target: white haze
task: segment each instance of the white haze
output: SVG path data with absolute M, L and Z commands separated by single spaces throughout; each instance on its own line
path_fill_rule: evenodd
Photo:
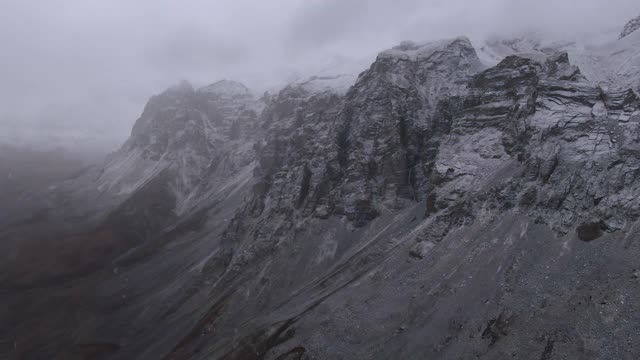
M 535 31 L 558 37 L 615 36 L 628 19 L 640 13 L 638 0 L 547 0 L 531 1 L 509 0 L 215 0 L 170 1 L 166 0 L 0 0 L 0 142 L 9 138 L 21 138 L 34 142 L 114 148 L 126 138 L 132 125 L 149 97 L 182 79 L 201 85 L 224 78 L 240 80 L 257 91 L 273 88 L 305 74 L 310 74 L 326 65 L 349 59 L 371 58 L 379 51 L 405 40 L 426 40 L 463 35 L 478 41 L 492 34 L 506 35 L 526 31 Z

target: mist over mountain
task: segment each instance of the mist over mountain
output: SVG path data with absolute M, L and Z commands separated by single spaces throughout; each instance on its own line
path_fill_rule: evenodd
M 6 35 L 5 82 L 0 85 L 4 116 L 0 124 L 0 359 L 235 359 L 296 360 L 325 359 L 640 359 L 640 263 L 640 30 L 637 5 L 629 1 L 566 3 L 491 0 L 478 5 L 462 1 L 338 1 L 282 2 L 277 9 L 266 3 L 243 0 L 213 5 L 199 1 L 179 6 L 170 2 L 26 2 L 1 5 L 3 26 L 25 36 L 19 42 Z
M 49 144 L 82 147 L 90 143 L 113 151 L 124 142 L 147 99 L 162 89 L 185 79 L 199 86 L 224 78 L 238 80 L 259 93 L 280 88 L 293 81 L 309 77 L 336 63 L 364 63 L 357 71 L 363 71 L 381 49 L 389 48 L 405 40 L 432 41 L 466 34 L 475 44 L 489 36 L 538 31 L 548 36 L 575 39 L 609 38 L 620 34 L 620 28 L 638 9 L 634 0 L 614 0 L 605 4 L 595 0 L 582 1 L 579 6 L 569 2 L 546 0 L 536 2 L 497 0 L 488 0 L 476 4 L 465 0 L 443 1 L 402 0 L 391 3 L 385 0 L 363 1 L 314 0 L 303 4 L 293 0 L 283 0 L 276 5 L 259 3 L 253 0 L 192 1 L 188 6 L 171 1 L 109 1 L 55 0 L 46 2 L 7 0 L 0 4 L 0 39 L 3 45 L 3 55 L 0 61 L 0 142 L 9 140 L 23 144 Z

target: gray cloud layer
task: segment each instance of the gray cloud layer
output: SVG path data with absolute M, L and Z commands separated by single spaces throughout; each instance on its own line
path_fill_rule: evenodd
M 180 79 L 188 79 L 199 85 L 223 78 L 239 79 L 254 88 L 262 90 L 291 78 L 295 74 L 317 68 L 338 55 L 353 59 L 368 56 L 406 39 L 423 40 L 462 35 L 477 39 L 496 33 L 508 33 L 530 29 L 566 36 L 593 32 L 616 31 L 632 16 L 640 12 L 637 0 L 612 0 L 605 2 L 593 0 L 540 0 L 535 2 L 520 0 L 309 0 L 219 0 L 215 1 L 123 0 L 2 0 L 0 6 L 0 131 L 9 127 L 31 127 L 35 133 L 61 128 L 80 137 L 92 133 L 110 146 L 124 139 L 148 97 Z

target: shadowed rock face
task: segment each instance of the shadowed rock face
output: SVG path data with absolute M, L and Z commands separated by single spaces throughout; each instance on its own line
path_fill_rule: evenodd
M 95 267 L 65 272 L 65 281 L 30 283 L 22 277 L 23 292 L 12 290 L 11 277 L 3 278 L 3 334 L 2 354 L 33 358 L 184 359 L 390 359 L 484 359 L 639 358 L 638 274 L 640 197 L 640 100 L 633 88 L 603 87 L 586 77 L 565 52 L 509 55 L 493 67 L 484 68 L 467 38 L 420 45 L 406 43 L 382 53 L 347 92 L 292 83 L 278 94 L 255 101 L 243 85 L 225 81 L 197 91 L 184 84 L 150 100 L 127 143 L 100 168 L 59 186 L 69 205 L 56 209 L 55 224 L 68 222 L 67 208 L 99 195 L 110 199 L 85 226 L 83 237 L 102 229 L 119 242 L 110 256 L 88 255 Z

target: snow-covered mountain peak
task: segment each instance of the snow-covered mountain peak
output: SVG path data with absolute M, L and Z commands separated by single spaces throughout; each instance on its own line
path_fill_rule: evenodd
M 232 97 L 237 96 L 244 96 L 251 95 L 250 90 L 242 83 L 235 81 L 223 79 L 212 84 L 199 89 L 200 92 L 202 92 L 211 94 Z
M 482 62 L 486 66 L 494 66 L 508 56 L 513 55 L 519 55 L 538 60 L 542 62 L 548 56 L 560 52 L 565 52 L 578 47 L 577 43 L 573 41 L 563 41 L 556 39 L 547 39 L 542 35 L 538 33 L 528 33 L 509 38 L 505 38 L 494 36 L 477 45 L 477 52 Z
M 428 58 L 436 52 L 446 48 L 458 46 L 472 48 L 470 40 L 465 37 L 458 37 L 453 39 L 448 39 L 437 41 L 418 43 L 411 41 L 404 41 L 400 44 L 390 49 L 380 53 L 379 57 L 386 57 L 406 59 L 414 61 L 423 58 Z
M 522 56 L 542 62 L 546 58 L 558 53 L 567 53 L 571 64 L 579 67 L 581 72 L 588 80 L 597 84 L 602 87 L 617 88 L 624 90 L 631 88 L 637 91 L 640 87 L 640 31 L 634 31 L 633 20 L 625 28 L 625 36 L 617 40 L 612 36 L 605 42 L 601 38 L 589 39 L 579 39 L 572 41 L 551 38 L 538 33 L 532 33 L 522 34 L 513 38 L 506 38 L 494 37 L 477 44 L 477 53 L 483 63 L 486 67 L 493 67 L 506 57 L 512 55 Z
M 630 20 L 625 26 L 619 37 L 621 39 L 628 36 L 629 35 L 639 29 L 640 29 L 640 16 L 639 16 Z
M 319 65 L 298 74 L 290 79 L 287 83 L 275 88 L 269 92 L 276 93 L 288 88 L 302 90 L 310 95 L 328 92 L 340 95 L 345 94 L 356 81 L 359 75 L 369 67 L 375 58 L 375 54 L 371 54 L 360 58 L 353 58 L 337 55 L 328 56 L 326 60 Z

